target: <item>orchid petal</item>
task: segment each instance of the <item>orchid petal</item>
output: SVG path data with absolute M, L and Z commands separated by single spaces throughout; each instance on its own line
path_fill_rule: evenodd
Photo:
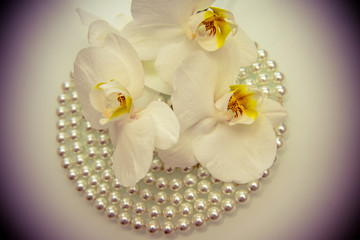
M 160 94 L 159 93 L 159 92 L 153 90 L 150 88 L 146 87 L 145 86 L 144 91 L 141 97 L 137 99 L 134 103 L 134 109 L 142 109 L 147 107 L 150 103 L 150 102 L 154 101 L 158 99 Z
M 113 155 L 113 170 L 116 177 L 122 186 L 132 186 L 134 185 L 145 176 L 148 171 L 152 161 L 154 141 L 154 134 L 153 121 L 151 115 L 144 115 L 136 119 L 130 121 L 119 126 L 119 129 L 117 139 L 116 149 Z
M 172 93 L 172 85 L 167 84 L 166 82 L 159 78 L 159 76 L 156 70 L 154 65 L 154 61 L 142 61 L 145 74 L 145 86 L 154 90 L 160 92 L 164 94 L 169 95 Z
M 120 31 L 128 24 L 133 20 L 130 16 L 122 14 L 120 14 L 116 16 L 115 21 L 115 25 L 114 23 L 115 28 L 119 30 Z
M 245 67 L 250 65 L 257 60 L 257 49 L 255 43 L 242 29 L 238 27 L 237 30 L 236 34 L 233 36 L 229 36 L 227 42 L 228 45 L 229 40 L 232 39 L 234 46 L 231 48 L 235 50 L 234 53 L 237 54 L 239 67 Z
M 105 128 L 99 122 L 102 114 L 94 109 L 90 104 L 89 95 L 92 89 L 100 82 L 107 81 L 114 78 L 127 83 L 129 77 L 123 63 L 112 53 L 102 48 L 92 47 L 81 50 L 78 54 L 74 66 L 75 83 L 79 96 L 79 100 L 83 109 L 83 113 L 87 120 L 91 123 L 94 128 Z
M 158 101 L 152 101 L 148 107 L 139 113 L 140 114 L 150 115 L 153 119 L 155 130 L 155 147 L 159 149 L 167 149 L 176 143 L 179 137 L 179 132 L 180 128 L 179 123 L 174 113 L 171 109 L 166 103 Z
M 174 92 L 171 99 L 173 104 L 174 111 L 178 118 L 180 123 L 182 132 L 190 127 L 200 120 L 213 115 L 214 109 L 214 93 L 217 79 L 216 62 L 208 58 L 204 52 L 199 51 L 191 54 L 184 61 L 184 62 L 176 73 L 174 83 Z
M 143 91 L 144 85 L 144 71 L 140 60 L 136 52 L 132 46 L 127 40 L 120 36 L 115 34 L 109 34 L 105 41 L 104 47 L 114 53 L 122 63 L 126 69 L 128 73 L 130 78 L 126 84 L 119 82 L 124 86 L 125 86 L 133 99 L 135 100 L 141 96 Z
M 173 81 L 176 69 L 179 67 L 185 58 L 187 56 L 191 53 L 197 50 L 201 50 L 197 46 L 196 42 L 190 41 L 183 39 L 183 41 L 174 42 L 167 45 L 162 48 L 159 52 L 159 54 L 155 62 L 155 67 L 160 78 L 166 85 L 170 90 L 169 94 L 171 94 L 173 89 Z
M 209 131 L 215 126 L 216 122 L 215 120 L 211 118 L 203 119 L 203 120 L 191 127 L 186 130 L 185 132 L 181 133 L 180 137 L 177 143 L 170 148 L 166 150 L 158 150 L 158 154 L 161 160 L 167 165 L 173 167 L 178 167 L 182 168 L 186 167 L 190 167 L 198 163 L 194 155 L 193 146 L 193 142 L 202 135 Z
M 208 169 L 211 174 L 216 178 L 220 179 L 227 182 L 245 183 L 259 179 L 262 175 L 264 170 L 268 169 L 272 165 L 275 158 L 277 148 L 275 140 L 275 134 L 270 122 L 264 116 L 260 115 L 252 125 L 238 124 L 230 127 L 226 124 L 222 123 L 218 124 L 214 131 L 206 135 L 200 137 L 194 144 L 194 153 L 199 162 Z
M 174 1 L 154 0 L 150 1 L 144 0 L 133 0 L 132 2 L 131 9 L 132 15 L 135 21 L 141 22 L 142 24 L 153 23 L 161 23 L 165 21 L 169 23 L 182 25 L 187 18 L 196 11 L 202 10 L 209 7 L 215 0 L 188 0 Z
M 98 20 L 91 23 L 91 25 L 89 27 L 88 37 L 88 41 L 91 46 L 103 47 L 104 45 L 105 40 L 109 33 L 118 33 L 118 30 L 113 27 L 105 21 L 103 20 Z
M 80 18 L 81 23 L 85 26 L 90 26 L 90 24 L 97 20 L 101 19 L 100 18 L 91 13 L 84 10 L 80 8 L 77 8 L 76 10 Z
M 257 110 L 266 117 L 271 123 L 274 128 L 276 126 L 285 120 L 287 116 L 287 112 L 285 108 L 279 103 L 276 101 L 266 98 L 264 98 L 261 105 L 259 106 L 258 106 Z
M 141 60 L 148 61 L 155 60 L 157 56 L 160 49 L 165 45 L 171 42 L 176 42 L 180 40 L 185 37 L 183 30 L 179 26 L 162 22 L 162 23 L 150 25 L 147 26 L 143 24 L 132 21 L 124 27 L 120 33 L 123 36 L 128 39 L 136 50 Z

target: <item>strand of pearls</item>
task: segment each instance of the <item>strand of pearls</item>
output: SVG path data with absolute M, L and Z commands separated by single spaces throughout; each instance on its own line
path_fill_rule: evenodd
M 64 82 L 62 86 L 62 92 L 57 99 L 59 106 L 56 111 L 58 118 L 56 125 L 58 132 L 56 140 L 59 144 L 57 153 L 61 158 L 61 165 L 67 172 L 68 179 L 74 182 L 75 189 L 82 194 L 87 201 L 92 203 L 96 210 L 104 212 L 109 219 L 116 219 L 122 225 L 128 225 L 137 230 L 144 229 L 150 233 L 162 232 L 167 235 L 177 231 L 187 231 L 191 226 L 202 227 L 209 221 L 217 221 L 223 212 L 232 212 L 239 206 L 248 202 L 251 194 L 259 190 L 263 181 L 269 178 L 271 169 L 265 170 L 262 178 L 247 184 L 238 184 L 223 182 L 211 176 L 205 168 L 199 165 L 184 169 L 174 168 L 164 165 L 155 152 L 150 169 L 144 179 L 132 187 L 122 187 L 114 176 L 110 165 L 113 148 L 107 130 L 97 130 L 92 128 L 90 123 L 84 119 L 78 99 L 78 94 L 75 89 L 72 73 L 69 80 Z M 273 98 L 282 103 L 286 90 L 283 85 L 284 75 L 277 70 L 277 65 L 275 61 L 267 59 L 267 54 L 265 50 L 258 50 L 258 61 L 249 67 L 240 69 L 239 83 L 257 86 L 263 90 L 265 96 Z M 283 139 L 287 126 L 283 123 L 274 129 L 278 148 L 283 147 Z

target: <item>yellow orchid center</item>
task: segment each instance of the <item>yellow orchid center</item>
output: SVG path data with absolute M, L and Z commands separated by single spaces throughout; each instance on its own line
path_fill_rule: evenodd
M 229 100 L 227 109 L 232 111 L 234 115 L 235 116 L 232 117 L 237 118 L 243 115 L 244 115 L 255 120 L 258 114 L 259 113 L 255 110 L 257 103 L 257 99 L 254 98 L 255 93 L 249 91 L 248 87 L 245 85 L 231 85 L 230 87 L 232 94 L 232 95 Z
M 207 8 L 209 9 L 197 12 L 203 14 L 202 22 L 198 25 L 197 30 L 195 35 L 206 39 L 203 39 L 204 42 L 208 42 L 207 38 L 211 37 L 212 38 L 214 37 L 216 41 L 214 46 L 205 46 L 211 50 L 215 50 L 223 46 L 227 37 L 235 28 L 236 31 L 236 25 L 232 13 L 226 10 L 220 8 L 212 7 Z M 209 43 L 204 43 L 207 44 Z
M 130 113 L 133 103 L 132 98 L 116 84 L 112 79 L 109 83 L 102 82 L 97 84 L 90 93 L 90 99 L 94 108 L 100 112 L 102 112 L 102 117 L 103 117 L 100 121 L 100 123 L 104 124 L 108 122 L 112 119 L 120 116 L 127 113 Z

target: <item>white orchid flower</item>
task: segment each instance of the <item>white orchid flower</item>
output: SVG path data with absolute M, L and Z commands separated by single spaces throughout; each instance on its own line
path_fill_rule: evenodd
M 77 9 L 82 24 L 88 27 L 88 42 L 90 46 L 99 47 L 103 47 L 105 39 L 109 34 L 114 33 L 119 35 L 122 28 L 133 19 L 129 17 L 121 14 L 117 16 L 114 25 L 110 24 L 102 19 L 82 9 Z M 167 87 L 162 83 L 157 74 L 154 65 L 154 61 L 142 61 L 144 72 L 145 81 L 145 85 L 144 92 L 141 98 L 136 103 L 138 107 L 146 107 L 150 102 L 158 99 L 160 95 L 158 90 L 160 85 L 160 92 L 164 92 L 161 90 Z
M 142 60 L 147 61 L 155 60 L 155 67 L 163 83 L 158 83 L 157 89 L 164 94 L 171 94 L 173 90 L 172 84 L 175 72 L 185 58 L 191 53 L 195 51 L 202 51 L 218 62 L 217 67 L 220 71 L 231 73 L 235 77 L 238 73 L 234 69 L 238 70 L 241 66 L 246 66 L 256 60 L 257 54 L 255 44 L 237 25 L 231 12 L 218 8 L 210 6 L 215 0 L 183 0 L 179 1 L 171 0 L 156 0 L 152 1 L 144 0 L 133 0 L 131 9 L 133 21 L 126 25 L 121 32 L 134 46 Z
M 173 107 L 181 126 L 181 134 L 178 143 L 168 150 L 158 152 L 163 162 L 172 166 L 182 167 L 194 165 L 198 163 L 207 168 L 214 177 L 226 182 L 246 183 L 260 178 L 265 170 L 272 165 L 276 155 L 277 148 L 275 138 L 274 127 L 284 121 L 287 115 L 286 111 L 278 102 L 262 97 L 259 90 L 245 85 L 235 85 L 230 75 L 219 75 L 217 69 L 217 62 L 209 58 L 203 53 L 194 53 L 187 58 L 177 72 L 174 81 L 174 91 L 172 98 Z
M 100 129 L 109 128 L 111 140 L 115 150 L 113 156 L 113 172 L 123 186 L 129 186 L 133 185 L 145 176 L 151 164 L 154 148 L 161 149 L 166 149 L 172 146 L 177 141 L 179 134 L 179 124 L 171 108 L 163 102 L 153 101 L 145 108 L 137 108 L 137 101 L 141 99 L 144 88 L 144 72 L 141 61 L 136 52 L 128 41 L 118 35 L 111 33 L 106 36 L 103 46 L 85 48 L 79 52 L 75 61 L 74 68 L 75 82 L 85 118 L 90 122 L 93 127 Z

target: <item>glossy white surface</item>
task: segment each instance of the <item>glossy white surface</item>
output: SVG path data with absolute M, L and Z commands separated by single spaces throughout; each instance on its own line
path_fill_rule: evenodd
M 222 220 L 209 224 L 205 228 L 167 237 L 157 234 L 157 239 L 264 239 L 314 239 L 331 233 L 333 226 L 345 223 L 346 206 L 351 204 L 351 183 L 355 169 L 353 144 L 357 135 L 352 126 L 357 116 L 354 85 L 358 88 L 350 71 L 351 51 L 343 44 L 349 41 L 345 37 L 346 30 L 332 24 L 338 20 L 319 4 L 295 1 L 275 0 L 250 1 L 219 1 L 215 5 L 229 9 L 234 12 L 237 22 L 279 65 L 279 70 L 286 74 L 285 85 L 288 91 L 285 105 L 289 112 L 287 141 L 269 181 L 263 185 L 259 193 L 253 195 L 249 205 L 237 208 L 232 214 L 223 214 Z M 15 219 L 21 228 L 30 229 L 43 238 L 62 239 L 156 239 L 143 231 L 137 232 L 108 219 L 100 213 L 77 192 L 60 165 L 60 158 L 56 154 L 56 101 L 62 82 L 67 79 L 77 52 L 81 48 L 87 46 L 86 36 L 87 28 L 81 25 L 74 9 L 80 7 L 112 22 L 118 13 L 130 14 L 130 1 L 98 1 L 75 0 L 45 5 L 32 10 L 39 15 L 29 18 L 32 22 L 20 22 L 16 24 L 21 31 L 14 36 L 19 47 L 16 55 L 7 57 L 14 62 L 8 76 L 11 81 L 7 82 L 6 103 L 11 103 L 11 107 L 6 108 L 5 121 L 7 141 L 3 140 L 12 159 L 6 159 L 7 176 L 10 180 L 7 191 L 27 219 Z M 337 196 L 346 196 L 341 199 Z

